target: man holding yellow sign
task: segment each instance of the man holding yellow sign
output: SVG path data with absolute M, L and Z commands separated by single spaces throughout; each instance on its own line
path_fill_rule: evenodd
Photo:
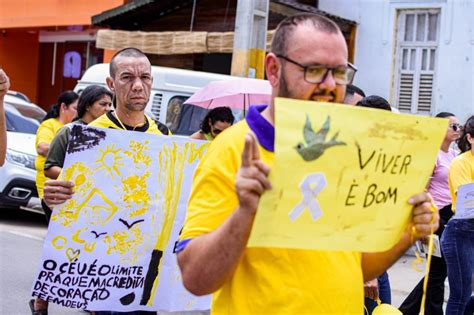
M 316 250 L 311 245 L 295 246 L 280 241 L 310 231 L 307 222 L 324 222 L 329 215 L 324 197 L 327 191 L 338 190 L 338 180 L 319 172 L 299 170 L 297 174 L 285 170 L 285 165 L 277 164 L 275 153 L 275 113 L 287 100 L 279 100 L 277 105 L 251 107 L 246 119 L 227 130 L 213 142 L 196 171 L 186 219 L 177 249 L 184 284 L 187 289 L 198 295 L 213 293 L 212 314 L 363 314 L 363 281 L 372 279 L 383 272 L 401 256 L 417 238 L 425 237 L 438 228 L 438 213 L 432 211 L 429 194 L 423 193 L 409 197 L 410 212 L 400 224 L 409 223 L 393 245 L 381 252 L 366 253 L 361 250 L 364 246 L 353 248 L 354 243 L 371 242 L 365 239 L 355 240 L 343 250 L 339 245 Z M 355 70 L 348 65 L 346 44 L 343 35 L 335 23 L 322 16 L 305 14 L 288 17 L 279 26 L 274 35 L 271 52 L 266 57 L 266 74 L 273 88 L 273 97 L 282 97 L 323 102 L 343 102 L 346 84 L 351 82 Z M 339 105 L 336 111 L 330 109 L 333 105 L 320 106 L 322 116 L 307 115 L 300 108 L 291 110 L 292 106 L 313 106 L 296 102 L 284 107 L 298 117 L 289 117 L 288 122 L 297 121 L 301 127 L 296 138 L 292 133 L 292 145 L 285 148 L 293 154 L 290 163 L 297 160 L 310 170 L 309 165 L 324 160 L 341 150 L 354 150 L 357 159 L 357 143 L 362 146 L 363 139 L 355 139 L 345 132 L 333 113 L 340 115 L 352 114 Z M 282 219 L 279 215 L 283 213 L 285 225 L 270 223 L 282 238 L 274 243 L 261 232 L 265 222 L 257 228 L 254 223 L 261 211 L 274 220 Z M 362 193 L 344 191 L 344 202 L 361 204 L 365 202 Z M 300 195 L 290 198 L 285 197 L 280 184 L 287 180 Z M 396 167 L 391 165 L 395 173 L 408 172 L 411 162 L 398 158 Z M 247 248 L 250 232 L 257 233 L 262 245 Z M 308 175 L 295 183 L 293 175 Z M 276 118 L 285 121 L 286 117 L 278 113 Z M 364 164 L 371 157 L 363 153 Z M 342 181 L 352 180 L 349 173 Z M 269 179 L 270 167 L 274 171 L 271 176 L 276 178 Z M 293 164 L 287 164 L 286 168 L 294 170 Z M 268 195 L 272 200 L 259 200 Z M 355 214 L 347 213 L 348 220 Z M 284 204 L 282 213 L 279 203 Z M 305 228 L 298 232 L 298 226 Z

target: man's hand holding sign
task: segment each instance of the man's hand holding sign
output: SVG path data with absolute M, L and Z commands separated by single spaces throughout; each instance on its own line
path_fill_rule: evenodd
M 260 246 L 322 250 L 338 250 L 363 251 L 362 264 L 365 279 L 370 280 L 385 270 L 419 238 L 423 238 L 438 228 L 438 213 L 433 210 L 430 196 L 425 192 L 413 195 L 417 190 L 422 191 L 429 177 L 443 133 L 445 121 L 345 106 L 313 103 L 277 98 L 276 118 L 275 163 L 269 177 L 274 189 L 263 194 L 249 241 L 249 247 Z M 294 145 L 303 136 L 308 148 L 313 145 L 313 159 L 303 157 L 301 145 Z M 308 123 L 310 119 L 315 130 L 314 143 L 308 143 Z M 316 218 L 313 214 L 315 206 L 319 206 L 321 212 Z M 357 126 L 349 123 L 348 117 L 358 122 Z
M 445 122 L 425 121 L 422 117 L 406 119 L 406 115 L 392 116 L 372 111 L 314 102 L 343 102 L 346 85 L 352 82 L 356 69 L 348 63 L 347 46 L 343 35 L 335 23 L 319 15 L 302 14 L 286 18 L 278 27 L 273 38 L 271 51 L 265 56 L 265 73 L 272 87 L 272 102 L 267 106 L 251 106 L 245 120 L 234 125 L 213 142 L 196 171 L 186 219 L 180 236 L 178 258 L 185 286 L 196 295 L 214 292 L 211 312 L 226 314 L 254 314 L 264 312 L 275 314 L 299 314 L 314 310 L 327 314 L 359 314 L 363 312 L 363 279 L 370 280 L 389 267 L 411 244 L 411 223 L 414 227 L 414 238 L 424 236 L 437 227 L 437 215 L 430 210 L 429 195 L 411 195 L 423 190 L 430 174 L 442 137 L 434 129 L 444 130 Z M 258 150 L 249 151 L 252 141 L 247 137 L 251 130 L 258 140 Z M 272 172 L 260 167 L 260 161 L 269 166 Z M 361 149 L 362 164 L 358 159 L 358 144 Z M 406 203 L 412 196 L 412 204 Z

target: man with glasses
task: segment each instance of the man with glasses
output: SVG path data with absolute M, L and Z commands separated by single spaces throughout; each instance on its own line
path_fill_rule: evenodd
M 272 187 L 267 177 L 274 159 L 274 102 L 268 106 L 252 106 L 245 120 L 234 125 L 213 141 L 196 170 L 186 220 L 176 250 L 184 284 L 187 289 L 197 295 L 213 293 L 212 314 L 363 314 L 363 281 L 375 278 L 397 260 L 411 244 L 410 230 L 416 231 L 415 238 L 428 235 L 432 228 L 437 229 L 438 215 L 431 212 L 429 196 L 424 193 L 413 196 L 409 201 L 413 206 L 413 221 L 399 243 L 389 251 L 382 253 L 372 253 L 298 250 L 275 248 L 246 248 L 248 239 L 261 195 Z M 265 71 L 272 86 L 272 96 L 308 100 L 343 103 L 346 85 L 352 81 L 355 70 L 348 65 L 346 44 L 343 35 L 335 23 L 320 15 L 304 14 L 290 17 L 281 22 L 274 35 L 271 52 L 266 57 Z

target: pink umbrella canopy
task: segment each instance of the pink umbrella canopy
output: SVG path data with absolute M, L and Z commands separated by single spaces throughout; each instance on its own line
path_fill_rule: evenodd
M 217 107 L 226 106 L 235 109 L 246 110 L 251 105 L 269 104 L 271 99 L 271 85 L 267 80 L 263 80 L 246 78 L 240 78 L 224 81 L 213 81 L 193 94 L 184 104 L 196 105 L 208 109 L 212 109 Z

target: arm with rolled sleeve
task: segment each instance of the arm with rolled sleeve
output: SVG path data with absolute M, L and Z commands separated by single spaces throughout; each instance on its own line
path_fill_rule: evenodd
M 64 163 L 66 152 L 67 146 L 69 142 L 70 130 L 69 126 L 63 126 L 58 132 L 51 142 L 49 149 L 44 167 L 44 172 L 46 177 L 53 179 L 57 179 L 62 168 Z

